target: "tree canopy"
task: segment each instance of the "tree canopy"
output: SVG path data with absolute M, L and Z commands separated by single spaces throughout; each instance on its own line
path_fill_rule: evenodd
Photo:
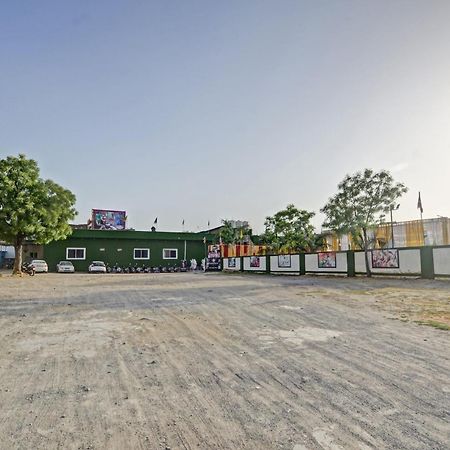
M 16 257 L 14 269 L 15 273 L 20 272 L 23 241 L 28 239 L 40 244 L 44 244 L 54 240 L 63 239 L 72 232 L 68 221 L 75 217 L 76 211 L 74 207 L 76 199 L 74 194 L 51 180 L 44 180 L 40 178 L 37 162 L 21 154 L 17 157 L 9 156 L 5 159 L 0 160 L 0 238 L 14 245 L 16 252 Z
M 222 227 L 220 231 L 220 239 L 223 244 L 232 244 L 240 242 L 243 240 L 244 236 L 248 236 L 251 231 L 248 226 L 234 227 L 232 221 L 227 219 L 222 219 Z
M 314 245 L 315 234 L 313 225 L 309 222 L 316 213 L 296 208 L 293 204 L 289 204 L 285 209 L 278 212 L 272 216 L 266 217 L 265 224 L 265 229 L 263 237 L 263 241 L 274 250 L 278 251 L 282 249 L 297 251 L 301 251 L 310 250 Z
M 338 186 L 338 192 L 332 197 L 320 211 L 327 216 L 323 226 L 340 233 L 350 233 L 366 253 L 366 266 L 367 274 L 370 275 L 370 270 L 367 251 L 370 245 L 368 230 L 376 226 L 384 216 L 394 205 L 399 197 L 408 191 L 403 183 L 395 182 L 391 174 L 385 170 L 375 172 L 369 168 L 351 175 L 347 175 Z

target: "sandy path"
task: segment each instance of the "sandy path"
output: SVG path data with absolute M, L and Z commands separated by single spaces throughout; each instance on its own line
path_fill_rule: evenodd
M 0 448 L 11 449 L 307 449 L 389 448 L 402 449 L 446 449 L 450 440 L 450 332 L 402 321 L 424 313 L 423 304 L 429 304 L 446 318 L 450 303 L 450 283 L 415 280 L 378 280 L 195 274 L 111 275 L 51 274 L 16 280 L 5 276 L 0 281 Z

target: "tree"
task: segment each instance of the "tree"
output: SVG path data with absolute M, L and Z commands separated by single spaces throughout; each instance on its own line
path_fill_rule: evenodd
M 232 227 L 232 224 L 230 220 L 224 219 L 222 221 L 222 227 L 220 231 L 220 235 L 221 241 L 224 244 L 233 244 L 235 241 L 236 230 Z
M 272 216 L 266 217 L 265 224 L 265 231 L 263 237 L 264 242 L 270 246 L 274 250 L 279 251 L 282 247 L 296 251 L 304 251 L 310 249 L 314 242 L 314 229 L 310 222 L 311 218 L 316 214 L 314 212 L 310 212 L 296 208 L 293 204 L 289 204 L 285 209 L 278 212 Z
M 347 175 L 338 186 L 338 193 L 329 199 L 327 203 L 320 211 L 327 217 L 323 225 L 338 233 L 351 233 L 353 237 L 365 252 L 365 262 L 367 276 L 371 276 L 369 260 L 369 249 L 371 245 L 371 240 L 368 234 L 369 229 L 374 228 L 383 216 L 395 204 L 397 199 L 408 190 L 403 183 L 395 183 L 391 174 L 387 171 L 383 170 L 376 172 L 370 169 L 366 169 L 362 172 L 358 172 L 353 175 Z
M 28 159 L 22 153 L 18 157 L 9 156 L 5 159 L 0 160 L 0 238 L 14 245 L 16 257 L 13 272 L 14 274 L 21 273 L 22 257 L 22 248 L 24 241 L 28 239 L 40 244 L 44 244 L 54 240 L 63 239 L 72 232 L 68 221 L 74 218 L 76 214 L 74 206 L 76 200 L 73 193 L 50 180 L 44 180 L 39 177 L 39 169 L 35 160 Z
M 237 227 L 233 225 L 234 221 L 223 219 L 222 222 L 222 227 L 219 235 L 223 244 L 232 244 L 240 242 L 244 239 L 244 236 L 248 236 L 251 232 L 251 231 L 247 223 L 243 225 Z M 236 223 L 241 223 L 240 221 Z

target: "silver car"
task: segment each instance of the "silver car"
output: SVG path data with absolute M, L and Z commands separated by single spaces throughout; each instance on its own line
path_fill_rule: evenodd
M 74 273 L 75 271 L 75 269 L 71 261 L 60 261 L 56 266 L 56 271 L 59 273 Z
M 105 263 L 102 261 L 93 261 L 90 265 L 88 269 L 89 272 L 92 273 L 105 273 L 107 272 Z
M 36 273 L 48 273 L 48 266 L 45 260 L 32 260 L 30 264 L 31 265 L 34 267 Z

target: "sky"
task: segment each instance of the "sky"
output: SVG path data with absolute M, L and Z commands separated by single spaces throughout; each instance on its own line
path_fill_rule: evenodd
M 291 204 L 316 213 L 313 222 L 318 231 L 325 217 L 319 212 L 345 175 L 367 168 L 390 170 L 396 181 L 404 182 L 410 191 L 402 197 L 394 221 L 418 219 L 417 198 L 420 190 L 425 218 L 450 215 L 450 2 L 446 0 L 333 0 L 251 0 L 243 1 L 151 0 L 0 1 L 0 158 L 23 153 L 39 162 L 42 178 L 50 178 L 77 194 L 77 223 L 87 222 L 92 207 L 128 211 L 128 226 L 147 231 L 158 216 L 158 230 L 177 231 L 182 230 L 197 231 L 219 225 L 222 219 L 248 220 L 256 233 L 264 230 L 264 219 Z

